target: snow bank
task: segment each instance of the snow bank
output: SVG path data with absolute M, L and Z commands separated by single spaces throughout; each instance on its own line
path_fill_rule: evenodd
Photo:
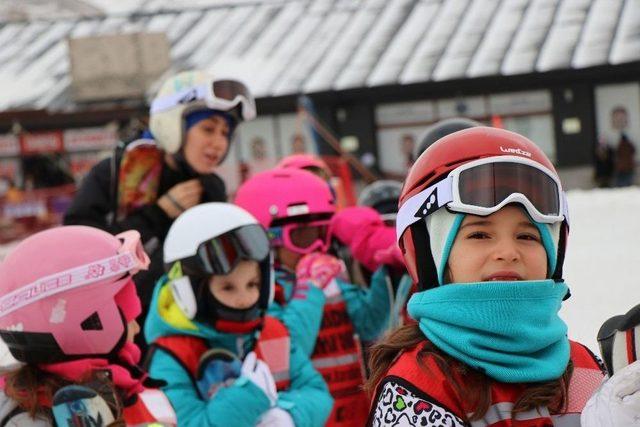
M 640 303 L 640 282 L 638 270 L 640 266 L 640 187 L 631 187 L 623 189 L 613 189 L 575 190 L 568 193 L 571 222 L 571 228 L 564 274 L 573 296 L 562 304 L 561 316 L 568 323 L 570 337 L 583 343 L 599 354 L 596 337 L 598 329 L 605 320 L 614 315 L 626 313 L 629 309 Z

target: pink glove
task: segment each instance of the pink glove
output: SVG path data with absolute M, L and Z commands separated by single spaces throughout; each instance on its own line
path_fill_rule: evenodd
M 364 227 L 371 226 L 380 226 L 384 224 L 380 214 L 371 207 L 355 206 L 345 208 L 334 214 L 331 220 L 331 229 L 332 235 L 336 238 L 343 244 L 347 246 L 351 245 L 358 232 Z
M 374 257 L 375 262 L 381 265 L 387 265 L 393 268 L 400 269 L 406 269 L 403 256 L 400 249 L 397 244 L 396 244 L 385 249 L 381 249 L 375 252 Z
M 383 264 L 405 269 L 401 253 L 386 255 L 386 251 L 393 251 L 397 249 L 396 234 L 395 228 L 385 225 L 379 213 L 372 208 L 359 206 L 344 209 L 334 215 L 331 222 L 331 234 L 350 249 L 351 255 L 369 271 L 373 272 Z M 378 252 L 382 252 L 379 256 L 386 261 L 378 261 Z
M 330 255 L 319 253 L 313 253 L 305 256 L 298 262 L 296 269 L 296 283 L 299 284 L 308 282 L 312 282 L 317 288 L 324 289 L 334 278 L 346 275 L 346 269 L 342 261 Z

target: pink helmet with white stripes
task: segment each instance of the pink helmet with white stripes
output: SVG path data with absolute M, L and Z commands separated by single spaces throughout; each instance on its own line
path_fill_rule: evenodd
M 139 270 L 148 268 L 149 259 L 142 248 L 138 231 L 128 231 L 115 236 L 101 230 L 84 226 L 65 226 L 42 231 L 22 241 L 0 264 L 0 335 L 16 359 L 28 363 L 50 363 L 90 357 L 115 355 L 126 341 L 126 324 L 140 314 L 140 305 L 131 276 Z
M 267 229 L 273 246 L 283 246 L 298 253 L 307 253 L 328 248 L 329 236 L 328 228 L 330 218 L 335 212 L 335 199 L 327 183 L 310 172 L 297 169 L 276 168 L 256 175 L 241 185 L 236 194 L 235 203 L 250 212 Z M 303 228 L 318 227 L 317 235 L 307 233 Z

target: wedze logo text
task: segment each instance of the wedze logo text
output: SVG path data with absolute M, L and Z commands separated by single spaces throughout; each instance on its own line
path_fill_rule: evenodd
M 505 153 L 521 155 L 528 157 L 531 157 L 531 153 L 527 151 L 522 150 L 518 148 L 505 148 L 501 146 L 500 145 L 500 150 Z

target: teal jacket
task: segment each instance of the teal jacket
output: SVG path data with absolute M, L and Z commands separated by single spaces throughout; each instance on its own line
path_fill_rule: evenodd
M 163 389 L 176 411 L 179 426 L 255 426 L 263 414 L 270 409 L 268 399 L 262 391 L 250 381 L 237 381 L 227 387 L 222 388 L 208 401 L 202 399 L 194 386 L 189 374 L 177 360 L 161 349 L 157 349 L 153 354 L 149 366 L 149 373 L 152 377 L 164 380 L 168 384 Z M 242 358 L 250 350 L 253 340 L 251 335 L 222 333 L 204 324 L 188 320 L 176 306 L 167 283 L 167 279 L 164 275 L 157 283 L 144 330 L 146 341 L 152 343 L 160 337 L 179 334 L 195 336 L 204 339 L 211 348 L 223 348 L 232 352 Z M 323 426 L 331 411 L 333 402 L 325 383 L 320 375 L 313 367 L 308 357 L 292 339 L 291 343 L 290 364 L 291 383 L 289 389 L 278 393 L 277 406 L 289 412 L 297 426 Z
M 295 274 L 286 269 L 276 269 L 276 282 L 283 290 L 284 304 L 274 301 L 267 312 L 282 321 L 290 331 L 292 339 L 308 355 L 312 354 L 321 325 L 324 306 L 324 294 L 314 286 L 310 285 L 301 292 L 295 285 Z M 376 339 L 386 330 L 391 309 L 392 299 L 386 278 L 386 272 L 382 266 L 374 274 L 369 288 L 365 289 L 359 286 L 336 279 L 347 308 L 348 315 L 353 323 L 354 329 L 362 341 L 372 341 Z

